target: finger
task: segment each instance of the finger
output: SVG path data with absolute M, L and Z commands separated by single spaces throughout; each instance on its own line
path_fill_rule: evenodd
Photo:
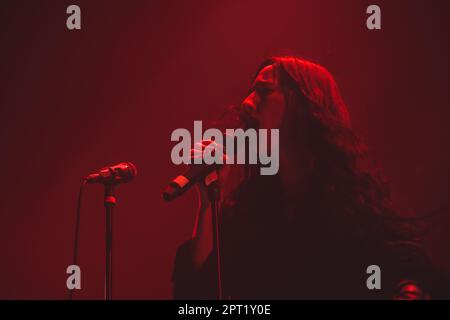
M 191 156 L 194 155 L 202 155 L 203 153 L 202 151 L 195 149 L 191 149 L 190 152 Z
M 209 139 L 204 139 L 206 140 L 202 140 L 201 143 L 206 146 L 214 142 L 213 140 Z

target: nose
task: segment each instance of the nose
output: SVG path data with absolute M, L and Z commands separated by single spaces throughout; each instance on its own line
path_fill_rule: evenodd
M 251 94 L 246 97 L 242 103 L 242 108 L 246 109 L 249 111 L 253 112 L 257 111 L 257 108 L 255 102 L 255 92 L 252 92 Z

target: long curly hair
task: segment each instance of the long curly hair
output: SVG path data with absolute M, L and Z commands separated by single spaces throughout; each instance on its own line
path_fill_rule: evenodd
M 273 65 L 279 77 L 281 87 L 286 100 L 286 108 L 295 116 L 298 108 L 306 108 L 308 117 L 307 140 L 316 160 L 313 181 L 308 195 L 317 200 L 316 209 L 326 213 L 329 219 L 333 221 L 339 221 L 340 226 L 344 221 L 349 230 L 345 230 L 357 236 L 370 237 L 374 240 L 378 239 L 383 241 L 398 240 L 413 240 L 423 233 L 424 228 L 421 221 L 400 216 L 392 207 L 389 187 L 387 182 L 369 159 L 367 149 L 361 138 L 352 130 L 348 109 L 341 96 L 337 85 L 332 75 L 324 67 L 301 58 L 287 56 L 270 58 L 261 65 L 256 74 L 266 66 Z

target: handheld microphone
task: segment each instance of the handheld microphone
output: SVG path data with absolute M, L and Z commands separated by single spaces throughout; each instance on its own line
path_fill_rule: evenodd
M 133 163 L 129 162 L 123 162 L 112 166 L 108 166 L 101 169 L 97 172 L 91 174 L 86 177 L 86 183 L 97 183 L 110 184 L 125 183 L 131 181 L 137 175 L 137 171 L 136 167 Z
M 192 186 L 206 178 L 209 174 L 221 166 L 217 164 L 208 165 L 204 164 L 199 164 L 197 165 L 192 165 L 181 175 L 180 175 L 171 181 L 163 193 L 163 199 L 167 201 L 171 201 L 180 196 L 192 187 Z

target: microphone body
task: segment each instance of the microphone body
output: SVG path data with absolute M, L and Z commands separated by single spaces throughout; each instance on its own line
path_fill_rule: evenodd
M 180 196 L 194 185 L 199 182 L 206 178 L 209 174 L 220 167 L 220 165 L 216 164 L 209 165 L 205 164 L 194 164 L 189 167 L 183 174 L 177 177 L 170 182 L 163 193 L 163 199 L 167 201 L 171 201 Z
M 116 165 L 105 167 L 101 169 L 97 172 L 91 174 L 86 177 L 86 183 L 95 183 L 112 184 L 125 183 L 131 181 L 137 174 L 137 170 L 134 164 L 130 162 L 123 162 Z

